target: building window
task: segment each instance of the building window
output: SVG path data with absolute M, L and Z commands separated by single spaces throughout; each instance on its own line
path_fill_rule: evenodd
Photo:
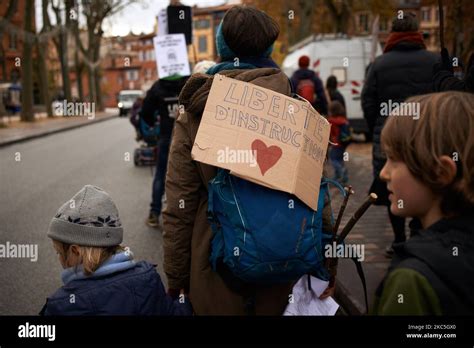
M 386 19 L 381 18 L 379 22 L 379 30 L 380 32 L 384 32 L 388 31 L 388 20 Z
M 422 8 L 421 11 L 421 20 L 426 22 L 430 22 L 431 20 L 431 8 Z
M 146 69 L 145 74 L 146 72 L 145 76 L 146 74 L 146 79 L 149 80 L 152 78 L 152 69 Z
M 359 30 L 362 32 L 367 32 L 369 31 L 368 26 L 368 14 L 360 14 L 359 17 Z
M 207 36 L 199 36 L 198 39 L 198 49 L 199 53 L 206 53 L 207 51 Z
M 209 19 L 199 19 L 194 21 L 194 29 L 207 29 L 211 27 L 211 24 Z
M 9 38 L 9 49 L 14 50 L 18 49 L 17 48 L 17 38 L 16 33 L 12 32 L 11 31 Z
M 130 51 L 131 49 L 131 45 L 132 44 L 128 43 L 126 45 L 126 50 Z
M 126 73 L 127 80 L 130 81 L 134 81 L 138 80 L 138 71 L 136 70 L 128 70 Z

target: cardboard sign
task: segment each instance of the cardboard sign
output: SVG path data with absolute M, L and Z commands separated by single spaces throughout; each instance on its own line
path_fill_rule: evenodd
M 317 113 L 308 102 L 295 99 L 252 84 L 240 81 L 220 75 L 215 75 L 192 151 L 193 160 L 230 170 L 232 174 L 261 185 L 294 194 L 312 209 L 317 211 L 317 206 L 320 182 L 329 139 L 330 125 L 326 119 Z
M 191 75 L 184 34 L 172 34 L 168 35 L 154 36 L 154 42 L 155 52 L 158 74 L 160 78 L 164 78 L 176 74 L 183 76 L 187 76 Z

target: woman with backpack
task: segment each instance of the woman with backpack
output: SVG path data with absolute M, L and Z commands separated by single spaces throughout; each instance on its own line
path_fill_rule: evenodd
M 217 168 L 209 165 L 193 161 L 191 153 L 202 115 L 213 80 L 213 75 L 217 73 L 266 88 L 290 96 L 291 88 L 289 80 L 270 57 L 274 41 L 278 38 L 279 30 L 277 23 L 263 12 L 251 7 L 243 6 L 235 6 L 228 10 L 218 29 L 216 37 L 217 49 L 222 61 L 208 70 L 207 75 L 199 74 L 193 75 L 184 86 L 179 98 L 180 105 L 184 106 L 185 112 L 180 114 L 176 122 L 170 150 L 166 183 L 167 206 L 163 213 L 164 229 L 164 269 L 168 279 L 169 293 L 176 297 L 182 289 L 189 294 L 196 315 L 243 315 L 247 314 L 268 315 L 282 315 L 288 303 L 293 283 L 242 288 L 240 292 L 230 290 L 231 284 L 225 281 L 226 275 L 213 271 L 209 260 L 211 252 L 212 230 L 207 218 L 208 200 L 208 182 L 216 176 Z M 330 224 L 330 208 L 328 203 L 324 209 L 325 225 Z M 249 292 L 254 302 L 248 304 Z

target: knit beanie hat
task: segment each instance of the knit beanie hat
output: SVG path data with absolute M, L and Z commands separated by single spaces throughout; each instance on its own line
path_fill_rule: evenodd
M 123 231 L 118 214 L 118 209 L 108 194 L 102 189 L 98 187 L 90 185 L 86 185 L 68 201 L 61 206 L 49 225 L 48 237 L 58 241 L 70 244 L 75 244 L 83 246 L 104 247 L 119 245 L 123 239 Z
M 298 61 L 298 64 L 300 68 L 306 68 L 308 67 L 310 63 L 310 58 L 306 55 L 304 55 L 300 57 Z
M 227 60 L 231 60 L 239 56 L 239 55 L 232 50 L 228 45 L 225 40 L 225 38 L 222 29 L 223 23 L 222 19 L 217 29 L 216 38 L 216 47 L 218 55 L 222 58 L 223 61 Z M 272 44 L 260 55 L 263 57 L 269 57 L 272 53 L 274 44 Z

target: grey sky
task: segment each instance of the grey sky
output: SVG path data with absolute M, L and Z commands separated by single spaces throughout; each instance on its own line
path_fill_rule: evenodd
M 159 11 L 169 5 L 169 0 L 145 0 L 137 4 L 130 5 L 127 9 L 110 18 L 106 24 L 105 22 L 103 29 L 106 33 L 106 35 L 126 35 L 131 30 L 136 34 L 143 32 L 148 33 L 152 31 L 155 23 L 155 18 Z M 183 0 L 180 2 L 184 5 L 193 6 L 196 4 L 200 7 L 213 6 L 224 4 L 226 0 Z
M 169 5 L 169 0 L 142 0 L 137 3 L 130 5 L 123 11 L 106 20 L 102 26 L 106 36 L 117 35 L 126 35 L 131 31 L 136 34 L 143 32 L 148 33 L 152 31 L 155 23 L 155 18 L 159 11 Z M 183 5 L 193 6 L 196 4 L 200 7 L 214 6 L 223 4 L 227 2 L 226 0 L 180 0 Z M 41 4 L 41 0 L 36 0 L 36 26 L 38 30 L 42 27 Z M 52 12 L 50 16 L 54 25 L 54 16 Z

